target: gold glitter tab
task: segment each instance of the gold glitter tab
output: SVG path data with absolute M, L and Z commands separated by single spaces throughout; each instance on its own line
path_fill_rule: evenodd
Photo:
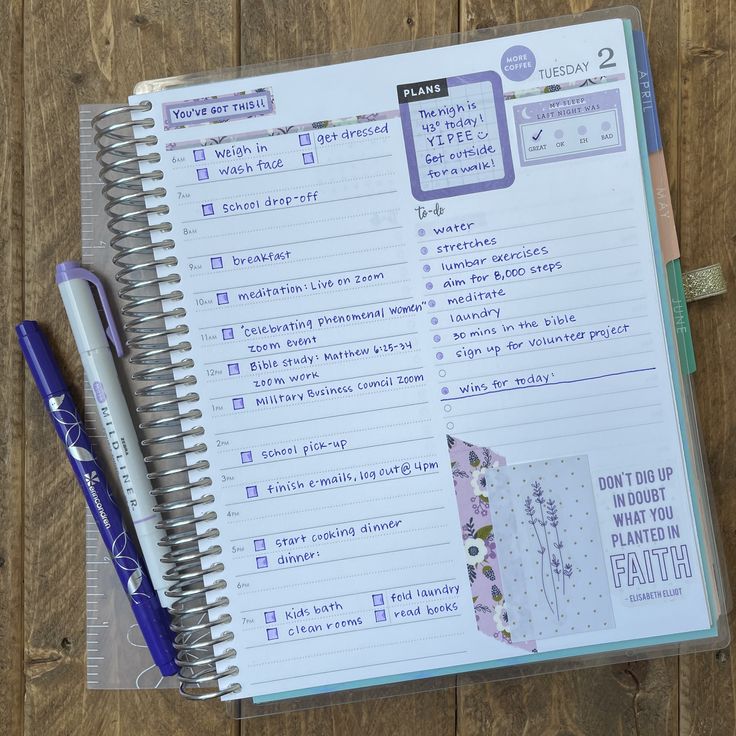
M 727 291 L 726 282 L 720 264 L 713 265 L 704 267 L 683 273 L 682 277 L 685 296 L 687 303 L 705 298 L 723 294 Z

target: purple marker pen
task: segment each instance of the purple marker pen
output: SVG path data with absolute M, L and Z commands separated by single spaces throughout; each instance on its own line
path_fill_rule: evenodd
M 172 634 L 168 627 L 168 614 L 161 606 L 138 554 L 123 524 L 123 520 L 103 471 L 94 454 L 91 443 L 46 339 L 35 321 L 25 320 L 15 327 L 22 351 L 55 429 L 65 446 L 68 460 L 77 478 L 122 585 L 129 598 L 133 612 L 155 663 L 164 676 L 178 673 L 172 639 Z

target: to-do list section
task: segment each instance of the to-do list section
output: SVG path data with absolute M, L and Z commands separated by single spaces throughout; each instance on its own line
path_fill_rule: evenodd
M 171 151 L 171 178 L 176 180 L 177 250 L 187 290 L 197 305 L 188 322 L 200 372 L 200 406 L 206 417 L 209 471 L 217 485 L 222 554 L 232 580 L 227 592 L 241 632 L 240 647 L 253 670 L 253 689 L 267 692 L 282 662 L 298 654 L 307 684 L 316 663 L 329 670 L 342 660 L 333 638 L 353 634 L 352 646 L 364 652 L 356 671 L 378 672 L 396 658 L 395 647 L 411 646 L 431 636 L 416 662 L 431 665 L 463 647 L 456 619 L 471 612 L 453 501 L 447 494 L 447 465 L 442 456 L 445 440 L 433 433 L 419 316 L 428 308 L 426 299 L 417 299 L 405 239 L 410 211 L 398 206 L 403 155 L 400 121 L 395 111 L 316 126 L 306 125 L 204 145 L 191 144 Z

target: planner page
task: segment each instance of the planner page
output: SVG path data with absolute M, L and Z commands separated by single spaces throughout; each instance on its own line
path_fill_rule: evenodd
M 330 66 L 161 91 L 130 102 L 149 100 L 161 159 L 143 170 L 162 170 L 169 211 L 151 220 L 170 223 L 175 251 L 180 282 L 191 350 L 197 384 L 205 440 L 217 522 L 231 621 L 214 632 L 233 631 L 238 673 L 222 682 L 242 684 L 238 697 L 267 697 L 596 651 L 709 634 L 712 623 L 678 408 L 678 382 L 663 304 L 662 265 L 650 222 L 625 24 L 611 20 Z

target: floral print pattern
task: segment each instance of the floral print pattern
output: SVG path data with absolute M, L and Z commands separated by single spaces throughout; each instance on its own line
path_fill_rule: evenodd
M 490 449 L 476 446 L 454 437 L 447 436 L 453 478 L 462 528 L 462 535 L 466 552 L 466 564 L 472 592 L 476 620 L 479 631 L 498 640 L 529 651 L 536 651 L 534 641 L 514 641 L 508 612 L 504 604 L 503 586 L 493 530 L 492 499 L 489 495 L 486 479 L 486 469 L 505 465 L 505 459 Z

